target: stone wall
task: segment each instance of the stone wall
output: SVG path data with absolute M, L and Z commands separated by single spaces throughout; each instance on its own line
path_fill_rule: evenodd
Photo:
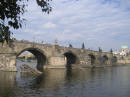
M 0 70 L 7 71 L 17 71 L 16 64 L 16 56 L 13 50 L 9 47 L 8 46 L 6 47 L 1 46 L 0 49 Z
M 117 64 L 121 65 L 122 63 L 122 65 L 127 64 L 125 65 L 130 65 L 130 56 L 117 56 L 118 60 L 117 59 Z
M 61 57 L 53 56 L 55 57 L 51 57 L 49 61 L 50 61 L 50 66 L 49 64 L 47 68 L 65 68 L 66 60 L 66 58 L 65 57 Z
M 0 54 L 0 70 L 7 71 L 17 71 L 16 64 L 16 56 L 14 56 L 11 54 Z
M 85 50 L 81 49 L 78 53 L 78 59 L 79 63 L 77 64 L 79 68 L 80 67 L 91 67 L 92 66 L 91 63 L 91 59 L 88 55 L 88 54 L 85 53 Z

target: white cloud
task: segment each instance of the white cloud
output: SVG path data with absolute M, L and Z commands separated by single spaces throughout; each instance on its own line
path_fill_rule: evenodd
M 34 29 L 25 29 L 24 32 L 26 33 L 30 33 L 36 35 L 40 34 L 41 32 L 33 30 Z
M 102 46 L 105 48 L 113 48 L 111 47 L 117 48 L 123 43 L 128 43 L 129 40 L 130 42 L 130 39 L 126 38 L 126 37 L 130 36 L 130 9 L 130 0 L 107 0 L 108 2 L 105 0 L 57 0 L 52 0 L 51 4 L 53 8 L 53 10 L 49 15 L 47 14 L 43 14 L 40 10 L 39 12 L 40 8 L 34 3 L 32 3 L 34 1 L 30 1 L 33 5 L 33 6 L 28 7 L 29 11 L 29 12 L 25 14 L 25 16 L 28 20 L 27 25 L 27 29 L 23 31 L 25 32 L 24 33 L 30 32 L 30 35 L 38 35 L 35 37 L 41 37 L 48 41 L 53 41 L 53 39 L 58 38 L 59 41 L 62 41 L 62 43 L 70 41 L 72 43 L 73 43 L 78 46 L 82 41 L 86 42 L 88 46 L 96 48 L 95 46 Z M 120 37 L 120 42 L 115 39 L 117 38 Z M 28 29 L 32 29 L 30 30 L 26 30 Z M 109 44 L 109 46 L 107 45 L 105 44 Z
M 56 24 L 49 22 L 45 24 L 44 23 L 43 27 L 48 29 L 55 28 L 56 28 Z

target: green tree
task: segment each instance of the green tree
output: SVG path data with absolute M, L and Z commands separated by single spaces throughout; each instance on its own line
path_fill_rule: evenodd
M 0 40 L 2 43 L 5 39 L 8 43 L 8 41 L 10 38 L 10 33 L 11 35 L 10 28 L 17 29 L 21 28 L 23 23 L 25 19 L 21 17 L 26 11 L 26 8 L 25 8 L 28 4 L 27 2 L 30 0 L 0 0 Z M 36 1 L 39 7 L 40 6 L 42 10 L 42 12 L 46 12 L 48 13 L 50 12 L 52 8 L 50 6 L 49 1 L 52 1 L 50 0 L 36 0 Z
M 4 42 L 4 40 L 9 40 L 10 39 L 10 35 L 11 31 L 10 33 L 9 28 L 8 26 L 0 25 L 0 28 L 3 28 L 1 29 L 0 30 L 0 42 Z M 6 33 L 5 34 L 5 32 L 6 32 Z M 7 42 L 8 44 L 8 41 Z

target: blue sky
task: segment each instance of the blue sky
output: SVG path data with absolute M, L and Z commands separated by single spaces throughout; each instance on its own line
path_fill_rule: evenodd
M 29 5 L 27 8 L 28 12 L 25 13 L 23 17 L 27 20 L 24 25 L 22 29 L 16 30 L 14 32 L 14 36 L 18 39 L 22 40 L 21 39 L 39 42 L 44 41 L 44 43 L 53 43 L 55 39 L 57 39 L 60 45 L 67 46 L 71 43 L 74 47 L 76 47 L 80 48 L 82 43 L 84 42 L 86 48 L 90 48 L 96 50 L 100 47 L 104 50 L 107 51 L 111 49 L 109 48 L 114 48 L 112 49 L 116 50 L 120 49 L 121 45 L 128 45 L 130 48 L 130 0 L 54 0 L 50 2 L 51 5 L 53 9 L 51 13 L 49 15 L 41 12 L 40 6 L 39 8 L 34 0 L 30 0 Z

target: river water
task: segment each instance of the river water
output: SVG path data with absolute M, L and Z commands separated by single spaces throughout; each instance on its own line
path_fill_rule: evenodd
M 67 70 L 65 69 L 52 69 L 46 70 L 40 75 L 36 75 L 38 76 L 24 74 L 13 72 L 0 72 L 0 97 L 130 97 L 130 66 L 120 66 L 118 67 L 108 67 L 104 68 L 86 69 L 88 68 L 80 69 Z

